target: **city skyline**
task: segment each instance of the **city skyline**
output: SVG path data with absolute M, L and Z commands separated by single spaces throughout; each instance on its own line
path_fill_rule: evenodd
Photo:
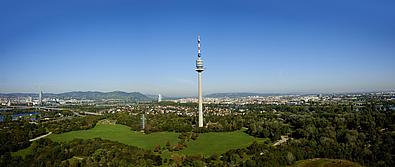
M 130 2 L 122 1 L 97 3 L 72 1 L 57 3 L 49 2 L 27 2 L 22 4 L 14 2 L 0 2 L 0 20 L 3 24 L 0 28 L 0 56 L 1 60 L 0 73 L 0 92 L 5 93 L 41 91 L 55 93 L 74 91 L 110 91 L 141 92 L 145 94 L 162 94 L 166 96 L 192 96 L 196 94 L 196 72 L 194 72 L 196 53 L 196 33 L 201 32 L 203 52 L 208 68 L 205 78 L 203 95 L 211 93 L 226 92 L 288 93 L 296 92 L 319 93 L 374 91 L 394 90 L 395 86 L 395 47 L 395 13 L 392 9 L 395 3 L 390 1 L 351 1 L 311 2 L 301 5 L 296 2 L 254 1 L 245 2 L 231 1 L 221 1 L 217 2 L 203 1 L 195 3 L 181 1 L 159 2 Z

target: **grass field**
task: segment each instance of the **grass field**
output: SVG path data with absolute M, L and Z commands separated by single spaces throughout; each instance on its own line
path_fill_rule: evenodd
M 250 136 L 241 130 L 237 131 L 229 132 L 213 132 L 200 134 L 197 140 L 188 142 L 187 147 L 180 151 L 181 154 L 192 155 L 201 154 L 207 156 L 211 155 L 214 153 L 223 153 L 230 149 L 232 149 L 246 147 L 252 143 L 255 139 L 254 137 Z
M 179 133 L 169 132 L 159 132 L 148 134 L 144 134 L 140 132 L 133 131 L 127 126 L 117 124 L 113 125 L 103 124 L 99 124 L 95 127 L 88 130 L 75 131 L 59 134 L 53 134 L 47 137 L 55 141 L 69 141 L 76 138 L 88 139 L 97 137 L 114 141 L 147 149 L 153 149 L 159 143 L 163 148 L 168 140 L 172 145 L 179 141 L 178 137 Z M 200 134 L 197 140 L 187 142 L 187 147 L 180 151 L 176 153 L 180 154 L 190 155 L 201 154 L 207 156 L 211 155 L 214 153 L 223 153 L 230 149 L 246 147 L 254 141 L 254 137 L 252 137 L 240 130 L 241 131 L 227 132 L 213 132 Z
M 294 165 L 290 166 L 292 167 L 362 167 L 362 166 L 354 162 L 349 161 L 345 160 L 334 159 L 320 158 L 317 158 L 313 159 L 297 161 Z
M 24 158 L 24 157 L 32 152 L 32 147 L 30 146 L 24 149 L 22 149 L 20 150 L 15 152 L 11 152 L 11 156 L 20 156 Z
M 128 126 L 116 124 L 115 125 L 105 124 L 97 124 L 94 128 L 87 130 L 73 131 L 60 134 L 53 134 L 47 137 L 52 140 L 57 141 L 68 141 L 72 140 L 76 138 L 87 139 L 96 138 L 96 137 L 110 140 L 114 141 L 147 149 L 152 149 L 157 144 L 164 146 L 168 140 L 172 144 L 178 143 L 178 133 L 170 132 L 160 132 L 148 134 L 143 133 L 130 130 Z

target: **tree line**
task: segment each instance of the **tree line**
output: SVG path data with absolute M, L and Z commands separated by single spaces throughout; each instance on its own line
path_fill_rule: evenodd
M 118 166 L 122 167 L 137 166 L 159 166 L 162 164 L 162 160 L 160 156 L 146 150 L 112 141 L 102 139 L 98 138 L 86 140 L 79 139 L 75 139 L 69 142 L 54 142 L 49 139 L 44 138 L 37 141 L 32 144 L 32 154 L 27 155 L 23 160 L 20 156 L 13 157 L 8 153 L 0 157 L 0 166 L 8 167 L 21 166 L 58 166 L 62 167 L 75 166 L 85 166 L 89 167 L 104 166 Z

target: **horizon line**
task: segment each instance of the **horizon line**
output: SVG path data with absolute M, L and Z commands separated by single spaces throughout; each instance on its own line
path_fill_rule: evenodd
M 318 94 L 345 94 L 366 93 L 386 93 L 395 92 L 395 89 L 392 89 L 388 90 L 380 90 L 360 91 L 331 91 L 333 92 L 325 91 L 299 91 L 279 92 L 262 92 L 256 91 L 258 92 L 250 91 L 235 91 L 223 92 L 207 93 L 206 96 L 208 95 L 217 94 L 240 94 L 244 93 L 259 94 L 270 94 L 287 95 L 291 95 L 295 94 L 299 95 Z M 156 95 L 158 94 L 139 92 L 141 91 L 130 91 L 132 92 L 116 90 L 114 91 L 100 91 L 90 90 L 84 91 L 80 90 L 76 91 L 67 91 L 56 93 L 50 92 L 46 92 L 42 90 L 43 94 L 58 94 L 74 92 L 90 92 L 109 93 L 113 92 L 134 93 L 140 93 L 144 95 Z M 7 93 L 3 92 L 0 92 L 0 94 L 29 94 L 38 94 L 41 92 L 39 91 L 37 92 L 11 92 Z M 194 96 L 185 95 L 182 95 L 178 96 L 166 96 L 169 97 L 196 97 Z M 165 97 L 163 93 L 158 93 Z

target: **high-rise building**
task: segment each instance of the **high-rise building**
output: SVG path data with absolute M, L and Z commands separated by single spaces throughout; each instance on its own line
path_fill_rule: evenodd
M 198 45 L 198 57 L 196 61 L 196 67 L 195 71 L 199 72 L 198 73 L 198 109 L 198 118 L 199 116 L 198 125 L 199 127 L 203 127 L 203 105 L 202 88 L 202 73 L 204 70 L 203 65 L 203 61 L 201 60 L 200 43 L 200 32 L 198 35 L 198 41 L 197 39 Z
M 39 105 L 42 105 L 43 92 L 41 91 L 40 90 L 39 97 Z
M 158 94 L 158 102 L 161 102 L 162 100 L 162 95 L 160 94 Z

